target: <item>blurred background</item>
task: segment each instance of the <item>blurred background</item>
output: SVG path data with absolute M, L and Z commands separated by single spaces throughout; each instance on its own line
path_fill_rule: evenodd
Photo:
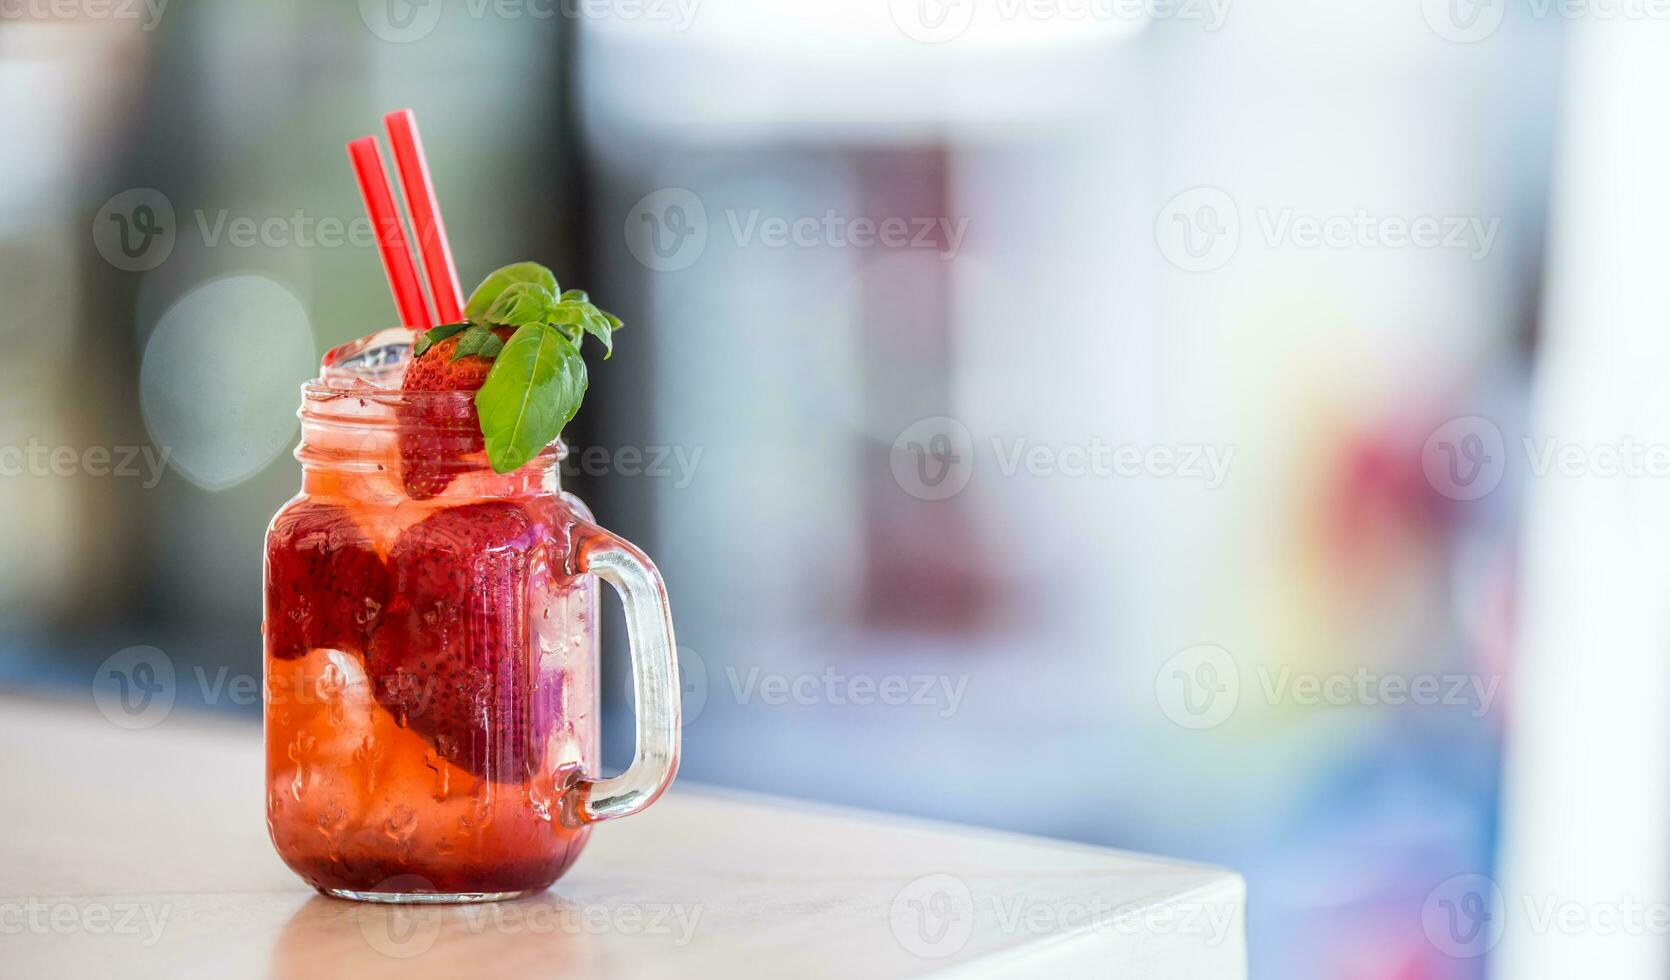
M 537 257 L 630 324 L 569 434 L 568 486 L 658 561 L 673 597 L 686 684 L 684 778 L 1222 863 L 1247 876 L 1254 977 L 1353 979 L 1667 975 L 1666 916 L 1606 916 L 1632 901 L 1665 912 L 1667 769 L 1664 555 L 1670 531 L 1670 346 L 1660 244 L 1670 211 L 1670 139 L 1659 119 L 1670 68 L 1669 9 L 1547 0 L 844 0 L 551 0 L 47 4 L 0 6 L 0 542 L 0 685 L 35 696 L 87 701 L 98 665 L 136 644 L 164 650 L 178 673 L 177 710 L 259 715 L 260 637 L 261 540 L 269 517 L 298 489 L 297 390 L 328 348 L 396 321 L 342 145 L 398 106 L 417 110 L 466 290 L 497 265 Z M 631 751 L 631 709 L 617 627 L 607 654 L 606 757 L 622 764 Z

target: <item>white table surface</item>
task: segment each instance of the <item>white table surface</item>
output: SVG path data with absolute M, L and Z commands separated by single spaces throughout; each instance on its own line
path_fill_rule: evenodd
M 644 814 L 598 827 L 578 864 L 544 896 L 491 906 L 394 909 L 320 898 L 282 865 L 265 837 L 260 733 L 251 725 L 179 715 L 142 732 L 116 728 L 93 709 L 0 697 L 0 977 L 466 977 L 863 977 L 1128 977 L 1134 980 L 1236 980 L 1245 976 L 1244 884 L 1231 872 L 1099 848 L 680 785 Z

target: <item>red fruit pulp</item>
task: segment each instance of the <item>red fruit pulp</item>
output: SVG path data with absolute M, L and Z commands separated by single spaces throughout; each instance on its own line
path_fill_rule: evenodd
M 401 470 L 405 490 L 414 499 L 427 499 L 443 492 L 459 472 L 472 466 L 465 458 L 484 451 L 479 419 L 472 399 L 436 399 L 402 406 L 399 411 Z M 431 346 L 412 360 L 401 382 L 403 392 L 472 392 L 479 389 L 492 369 L 493 361 L 475 355 L 452 359 L 462 336 L 457 334 Z M 508 340 L 513 332 L 510 328 L 495 328 L 494 333 L 502 340 Z
M 363 652 L 389 601 L 391 575 L 371 542 L 342 506 L 308 501 L 286 508 L 275 519 L 267 536 L 265 629 L 270 655 L 279 659 L 297 659 L 315 647 Z
M 294 501 L 274 522 L 274 529 L 328 525 L 320 545 L 342 547 L 352 568 L 382 568 L 386 599 L 361 655 L 338 644 L 320 649 L 302 638 L 303 656 L 279 656 L 282 633 L 269 629 L 266 712 L 269 831 L 288 866 L 319 889 L 356 891 L 405 890 L 389 880 L 411 875 L 437 893 L 513 892 L 549 886 L 577 856 L 589 830 L 571 808 L 576 781 L 597 766 L 595 585 L 570 567 L 575 513 L 551 493 L 384 504 L 350 498 Z M 282 552 L 295 535 L 275 533 L 269 555 L 269 594 L 282 613 L 286 583 L 271 575 L 295 563 Z
M 527 648 L 533 636 L 529 604 L 533 576 L 566 549 L 555 528 L 537 521 L 518 503 L 495 501 L 444 508 L 404 531 L 391 551 L 389 561 L 396 597 L 372 639 L 365 662 L 378 702 L 431 743 L 442 758 L 479 777 L 516 782 L 539 770 L 552 723 L 561 711 L 562 679 Z

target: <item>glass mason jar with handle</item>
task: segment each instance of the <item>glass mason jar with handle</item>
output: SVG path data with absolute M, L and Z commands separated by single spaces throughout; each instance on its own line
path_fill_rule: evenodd
M 302 491 L 279 511 L 267 532 L 265 563 L 265 724 L 268 827 L 279 854 L 309 885 L 341 898 L 396 902 L 448 902 L 502 899 L 547 888 L 575 861 L 594 822 L 635 813 L 655 801 L 676 772 L 680 723 L 675 645 L 665 589 L 655 568 L 636 547 L 594 524 L 585 505 L 558 485 L 559 442 L 513 473 L 495 474 L 470 446 L 478 437 L 469 392 L 406 392 L 369 387 L 337 388 L 316 382 L 303 388 Z M 627 619 L 637 706 L 636 753 L 628 770 L 613 778 L 599 779 L 598 611 L 596 578 L 620 592 Z M 415 491 L 411 473 L 422 466 L 422 490 Z

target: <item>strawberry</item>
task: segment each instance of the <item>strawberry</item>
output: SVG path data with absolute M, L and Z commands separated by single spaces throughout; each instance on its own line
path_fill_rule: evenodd
M 279 659 L 295 659 L 318 647 L 362 652 L 389 601 L 391 583 L 388 569 L 368 538 L 342 507 L 307 500 L 281 511 L 270 528 L 267 547 L 265 631 L 270 654 Z
M 471 467 L 463 458 L 485 450 L 480 423 L 473 399 L 451 398 L 416 399 L 399 408 L 402 478 L 409 497 L 425 500 L 444 491 L 457 473 Z M 473 392 L 481 387 L 493 365 L 492 357 L 514 331 L 510 328 L 470 327 L 429 344 L 419 343 L 402 381 L 403 392 Z M 478 352 L 456 357 L 461 343 Z
M 402 723 L 428 740 L 440 757 L 474 774 L 497 781 L 520 782 L 536 771 L 561 702 L 560 673 L 542 673 L 529 614 L 531 570 L 550 536 L 517 502 L 493 501 L 443 509 L 403 532 L 389 556 L 396 597 L 372 639 L 365 663 L 378 701 Z

